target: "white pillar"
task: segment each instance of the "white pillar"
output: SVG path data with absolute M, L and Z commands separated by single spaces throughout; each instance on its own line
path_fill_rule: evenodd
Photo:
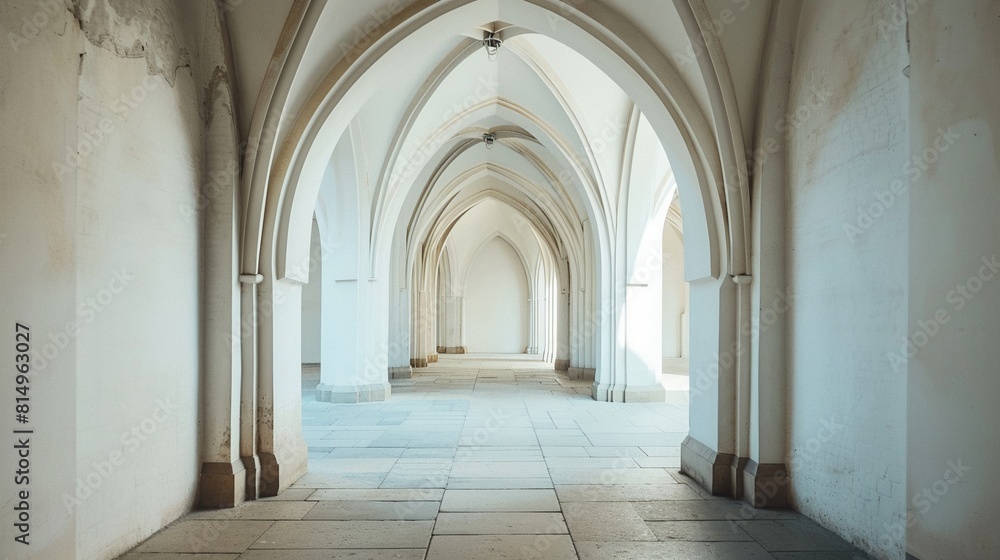
M 370 301 L 373 282 L 368 279 L 348 278 L 337 278 L 332 274 L 324 275 L 322 298 L 323 303 L 321 384 L 317 388 L 317 399 L 324 402 L 351 403 L 382 401 L 388 399 L 391 394 L 387 368 L 388 356 L 381 360 L 382 352 L 375 348 L 375 341 L 364 336 L 369 330 Z
M 259 495 L 263 497 L 276 496 L 304 474 L 307 469 L 307 448 L 302 435 L 301 396 L 301 284 L 287 280 L 277 280 L 265 276 L 263 282 L 259 285 L 256 310 L 260 328 L 259 370 L 257 392 L 257 435 L 261 468 Z

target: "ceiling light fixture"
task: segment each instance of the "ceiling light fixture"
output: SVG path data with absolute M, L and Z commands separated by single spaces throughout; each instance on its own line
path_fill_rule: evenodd
M 500 47 L 502 46 L 503 42 L 498 35 L 492 32 L 488 32 L 483 40 L 483 44 L 491 61 L 497 60 Z
M 486 145 L 487 149 L 492 149 L 496 142 L 496 138 L 495 134 L 491 133 L 485 133 L 483 136 L 483 140 Z

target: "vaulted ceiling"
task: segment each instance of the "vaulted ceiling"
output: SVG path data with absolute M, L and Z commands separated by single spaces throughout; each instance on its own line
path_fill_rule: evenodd
M 556 255 L 573 251 L 570 230 L 591 219 L 613 236 L 619 222 L 645 223 L 651 218 L 627 216 L 636 201 L 632 183 L 650 185 L 638 201 L 662 215 L 678 183 L 700 198 L 691 235 L 710 257 L 690 270 L 717 276 L 726 240 L 738 251 L 745 233 L 747 186 L 733 174 L 746 165 L 742 153 L 753 135 L 759 68 L 770 3 L 741 0 L 439 0 L 393 0 L 361 9 L 351 0 L 241 0 L 228 13 L 239 93 L 238 121 L 245 137 L 273 135 L 276 152 L 265 155 L 280 174 L 269 178 L 290 180 L 295 206 L 287 203 L 283 223 L 298 223 L 311 212 L 294 192 L 321 183 L 324 166 L 316 158 L 350 158 L 330 165 L 355 168 L 360 193 L 373 253 L 403 229 L 410 243 L 423 241 L 441 217 L 483 193 L 508 199 L 554 240 Z M 579 30 L 567 30 L 578 8 L 607 28 L 609 38 L 645 35 L 628 45 L 563 42 Z M 488 31 L 497 31 L 505 43 L 494 61 L 486 54 L 481 41 Z M 634 67 L 623 67 L 616 53 L 630 49 Z M 308 235 L 308 228 L 290 225 L 288 240 Z M 745 255 L 731 253 L 734 271 L 745 267 Z M 495 134 L 498 144 L 489 150 L 482 141 L 486 133 Z M 343 76 L 352 76 L 350 89 L 338 89 Z M 520 27 L 510 21 L 532 21 L 533 28 Z M 666 75 L 673 84 L 650 84 Z M 333 149 L 345 141 L 351 149 Z

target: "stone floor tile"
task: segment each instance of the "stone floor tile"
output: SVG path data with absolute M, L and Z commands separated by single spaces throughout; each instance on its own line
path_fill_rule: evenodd
M 768 551 L 775 552 L 788 551 L 792 552 L 811 551 L 851 551 L 855 548 L 834 534 L 808 519 L 779 519 L 769 520 L 738 521 L 740 526 Z
M 578 436 L 564 436 L 554 435 L 546 436 L 538 435 L 538 443 L 543 446 L 556 447 L 554 446 L 573 447 L 585 447 L 591 445 L 590 439 L 582 435 Z
M 341 475 L 324 473 L 318 474 L 308 473 L 292 485 L 295 488 L 310 488 L 314 489 L 325 488 L 378 488 L 388 473 L 350 473 Z
M 118 560 L 237 560 L 239 554 L 192 554 L 170 553 L 146 553 L 132 552 L 118 558 Z
M 274 524 L 270 521 L 232 520 L 183 520 L 168 527 L 155 535 L 138 547 L 134 552 L 207 553 L 242 553 L 248 548 Z
M 633 508 L 645 521 L 697 521 L 706 520 L 739 521 L 750 519 L 795 519 L 798 514 L 787 510 L 767 510 L 755 509 L 744 503 L 728 500 L 691 500 L 687 501 L 665 501 L 633 502 Z
M 680 447 L 642 447 L 641 449 L 648 457 L 680 457 Z
M 542 453 L 546 459 L 553 457 L 589 457 L 585 447 L 552 447 L 542 446 Z
M 427 548 L 434 522 L 430 521 L 294 521 L 290 522 L 278 521 L 255 542 L 251 548 L 256 549 L 282 549 L 409 548 Z
M 622 457 L 626 458 L 643 457 L 649 456 L 639 447 L 615 446 L 609 447 L 586 447 L 585 449 L 589 456 L 597 458 L 615 458 Z
M 722 521 L 667 521 L 665 522 L 647 522 L 647 525 L 660 541 L 681 541 L 704 542 L 729 541 L 754 541 L 736 522 Z
M 553 483 L 561 485 L 619 485 L 642 484 L 673 484 L 677 482 L 666 471 L 655 469 L 625 468 L 617 469 L 586 469 L 564 468 L 554 468 L 549 470 Z
M 310 488 L 289 488 L 277 496 L 257 499 L 260 502 L 283 501 L 302 501 L 309 500 L 310 496 L 317 490 Z
M 432 539 L 426 560 L 451 560 L 466 559 L 489 560 L 576 560 L 577 556 L 570 537 L 563 535 L 531 536 L 436 536 Z
M 676 457 L 637 457 L 633 459 L 641 468 L 680 468 L 680 456 Z
M 571 559 L 600 559 L 631 558 L 758 560 L 860 560 L 866 557 L 794 512 L 753 509 L 708 493 L 679 470 L 680 445 L 687 431 L 687 393 L 670 392 L 667 404 L 597 403 L 590 398 L 591 382 L 572 382 L 546 365 L 514 357 L 488 358 L 443 356 L 441 362 L 414 372 L 413 379 L 392 381 L 394 398 L 390 402 L 346 405 L 315 402 L 313 390 L 303 391 L 303 433 L 310 447 L 310 471 L 282 495 L 221 512 L 195 512 L 143 544 L 163 552 L 132 552 L 125 560 L 364 560 L 448 559 Z
M 444 495 L 444 489 L 321 489 L 314 492 L 310 499 L 314 501 L 440 501 Z
M 447 484 L 447 489 L 553 489 L 553 483 L 551 479 L 547 477 L 519 478 L 457 478 L 453 477 L 448 479 Z
M 451 477 L 462 478 L 534 478 L 549 476 L 548 469 L 545 462 L 491 462 L 487 463 L 467 462 L 456 462 L 451 471 Z
M 461 446 L 523 446 L 538 445 L 537 437 L 533 435 L 502 435 L 489 434 L 485 437 L 476 435 L 461 436 L 458 443 Z
M 542 462 L 543 456 L 540 447 L 460 447 L 455 455 L 455 462 Z
M 560 458 L 546 458 L 545 461 L 549 468 L 574 469 L 608 469 L 631 468 L 640 468 L 635 459 L 628 458 L 558 457 Z
M 452 448 L 408 448 L 402 450 L 401 458 L 453 458 L 456 454 L 456 450 Z
M 387 476 L 378 487 L 382 489 L 445 489 L 449 483 L 448 475 L 444 474 L 437 474 L 419 475 L 421 474 Z
M 330 459 L 325 459 L 309 462 L 309 473 L 322 474 L 328 473 L 335 474 L 369 473 L 378 472 L 386 472 L 392 469 L 397 460 L 396 458 L 334 458 Z
M 441 507 L 441 512 L 557 512 L 561 510 L 555 491 L 547 489 L 511 490 L 460 490 L 450 489 L 445 491 Z
M 678 560 L 773 560 L 772 556 L 756 543 L 705 543 L 683 542 L 610 542 L 606 543 L 590 542 L 577 542 L 576 546 L 580 560 Z
M 854 551 L 837 551 L 825 552 L 821 551 L 801 552 L 775 552 L 771 553 L 775 560 L 872 560 L 872 557 L 860 551 L 856 550 Z
M 656 537 L 628 502 L 582 503 L 563 503 L 563 509 L 566 521 L 574 541 L 591 541 L 606 542 L 629 541 L 657 541 Z
M 316 502 L 314 508 L 303 518 L 309 520 L 332 520 L 347 521 L 356 520 L 389 521 L 393 520 L 408 521 L 434 520 L 437 516 L 439 503 L 430 501 L 366 501 L 354 500 L 352 501 L 328 501 Z
M 254 501 L 242 504 L 230 509 L 197 511 L 190 514 L 185 518 L 191 520 L 224 520 L 228 519 L 241 520 L 301 520 L 315 506 L 315 502 L 303 501 Z
M 346 448 L 336 447 L 330 453 L 328 458 L 398 458 L 402 456 L 405 450 L 397 448 Z
M 597 447 L 608 446 L 635 446 L 639 447 L 648 446 L 654 447 L 661 446 L 679 446 L 688 434 L 679 433 L 659 433 L 643 434 L 621 433 L 600 433 L 602 434 L 588 433 L 587 436 L 593 446 Z
M 251 550 L 240 556 L 238 560 L 424 560 L 425 550 L 421 549 L 352 549 L 334 550 L 330 549 L 324 550 Z M 177 560 L 188 560 L 185 558 Z
M 519 534 L 524 535 L 567 534 L 568 530 L 562 515 L 557 513 L 447 513 L 441 512 L 438 517 L 434 529 L 434 535 L 446 534 L 457 535 L 502 535 Z
M 556 485 L 555 489 L 561 502 L 631 502 L 669 500 L 700 500 L 699 495 L 685 485 L 679 484 L 648 484 L 644 485 Z

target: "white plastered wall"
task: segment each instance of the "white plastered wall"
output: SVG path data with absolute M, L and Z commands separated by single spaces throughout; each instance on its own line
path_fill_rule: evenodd
M 322 279 L 322 260 L 317 260 L 315 264 L 310 271 L 308 284 L 304 285 L 302 291 L 302 364 L 320 364 L 321 357 Z M 318 225 L 314 222 L 311 244 L 312 248 L 310 254 L 315 255 L 322 254 L 321 240 Z
M 688 304 L 688 289 L 684 278 L 683 245 L 683 234 L 668 221 L 663 230 L 663 285 L 662 314 L 663 321 L 662 344 L 662 355 L 665 360 L 689 356 L 689 348 L 687 344 L 686 328 Z
M 905 333 L 907 318 L 907 200 L 901 199 L 862 235 L 852 236 L 849 227 L 901 176 L 908 157 L 908 84 L 903 72 L 908 63 L 905 28 L 879 25 L 892 15 L 893 2 L 831 2 L 808 2 L 803 5 L 787 117 L 783 127 L 789 148 L 788 227 L 789 356 L 787 465 L 791 475 L 791 497 L 794 507 L 861 547 L 885 557 L 899 558 L 902 547 L 901 539 L 884 539 L 884 530 L 901 520 L 905 500 L 906 371 L 894 370 L 885 353 Z M 782 304 L 769 295 L 761 307 L 783 311 Z
M 469 264 L 464 284 L 466 318 L 465 323 L 466 338 L 465 343 L 470 353 L 485 353 L 521 354 L 525 352 L 529 344 L 528 287 L 526 272 L 524 266 L 514 248 L 503 238 L 494 236 L 479 249 Z
M 919 560 L 968 560 L 1000 557 L 1000 534 L 996 529 L 1000 511 L 1000 481 L 996 474 L 1000 451 L 997 440 L 1000 417 L 996 403 L 1000 382 L 996 361 L 996 346 L 1000 336 L 1000 228 L 996 225 L 1000 209 L 1000 111 L 996 102 L 1000 95 L 1000 3 L 993 1 L 964 1 L 957 4 L 926 3 L 910 14 L 911 56 L 910 152 L 916 160 L 910 174 L 909 204 L 899 203 L 888 212 L 909 212 L 909 313 L 905 333 L 896 336 L 890 349 L 907 375 L 907 532 L 907 551 Z
M 31 326 L 34 340 L 32 492 L 32 547 L 3 544 L 4 558 L 113 559 L 190 509 L 195 501 L 199 472 L 200 274 L 200 216 L 204 145 L 198 83 L 191 67 L 198 51 L 197 30 L 170 1 L 118 6 L 125 14 L 101 1 L 83 3 L 84 31 L 62 3 L 15 2 L 0 7 L 0 27 L 5 38 L 22 33 L 20 21 L 48 21 L 14 48 L 6 39 L 0 48 L 5 78 L 7 103 L 2 110 L 5 176 L 17 178 L 2 187 L 3 263 L 20 263 L 17 271 L 5 264 L 2 284 L 19 295 L 0 312 L 5 324 L 21 321 Z M 137 23 L 154 19 L 160 24 L 153 31 Z M 4 509 L 3 525 L 11 528 L 10 510 Z M 143 55 L 131 51 L 136 41 L 143 46 Z M 13 488 L 4 483 L 4 495 L 13 495 Z

